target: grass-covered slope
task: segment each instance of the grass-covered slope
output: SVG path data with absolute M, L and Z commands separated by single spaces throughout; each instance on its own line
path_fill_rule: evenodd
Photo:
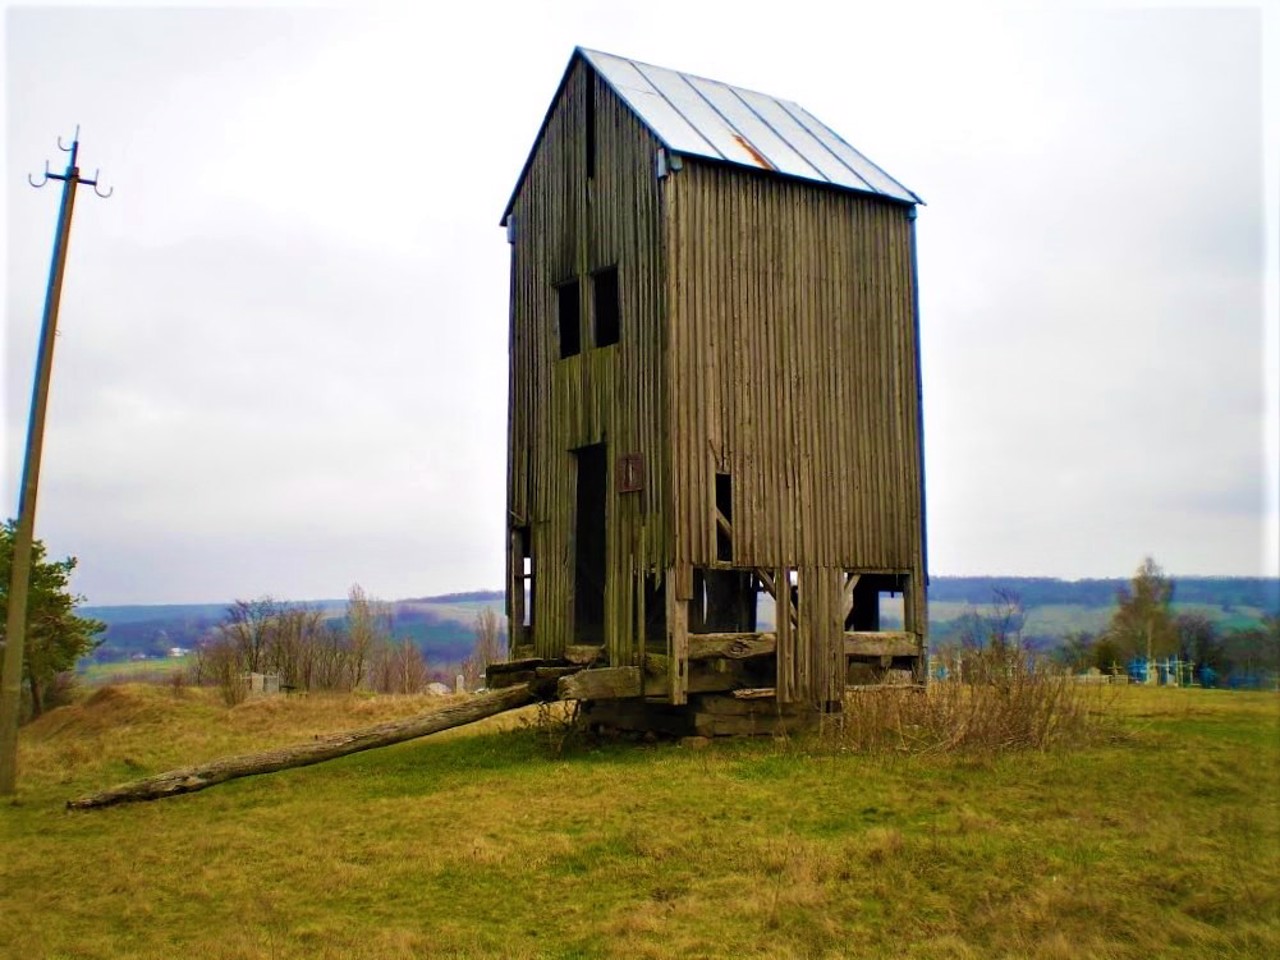
M 312 697 L 222 707 L 203 694 L 137 686 L 100 691 L 83 704 L 55 711 L 22 732 L 22 785 L 16 802 L 0 806 L 0 940 L 11 957 L 297 958 L 463 956 L 562 957 L 1263 957 L 1280 955 L 1280 702 L 1275 695 L 1189 690 L 1124 690 L 1108 708 L 1116 717 L 1113 738 L 1075 751 L 987 756 L 868 757 L 805 741 L 716 743 L 703 750 L 669 744 L 577 746 L 556 757 L 543 734 L 509 719 L 299 770 L 235 782 L 189 797 L 90 813 L 64 813 L 67 797 L 169 767 L 416 712 L 434 701 Z

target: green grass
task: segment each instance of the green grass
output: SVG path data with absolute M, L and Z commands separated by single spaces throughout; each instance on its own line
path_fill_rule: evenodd
M 63 800 L 128 777 L 424 709 L 427 699 L 309 698 L 253 702 L 227 710 L 200 690 L 178 697 L 163 689 L 133 686 L 55 712 L 23 731 L 22 784 L 16 801 L 0 808 L 0 939 L 13 957 L 407 957 L 428 956 L 607 957 L 1264 957 L 1280 955 L 1280 700 L 1273 694 L 1128 689 L 1109 704 L 1111 737 L 1077 750 L 1003 755 L 862 756 L 816 741 L 717 742 L 702 750 L 668 744 L 577 744 L 557 756 L 545 732 L 509 718 L 296 771 L 237 781 L 189 797 L 86 813 L 64 813 Z
M 170 678 L 175 674 L 187 674 L 194 661 L 194 656 L 190 654 L 180 657 L 171 657 L 142 660 L 127 660 L 101 663 L 83 660 L 84 667 L 75 674 L 81 682 L 93 686 L 134 682 L 161 682 Z

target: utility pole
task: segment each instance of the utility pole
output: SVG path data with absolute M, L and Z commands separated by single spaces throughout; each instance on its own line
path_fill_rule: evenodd
M 0 684 L 0 796 L 13 794 L 16 788 L 18 724 L 21 698 L 22 667 L 26 637 L 28 592 L 39 474 L 57 320 L 75 198 L 78 185 L 90 185 L 97 195 L 105 198 L 113 192 L 102 193 L 98 188 L 96 171 L 93 179 L 82 179 L 77 165 L 79 127 L 69 148 L 58 139 L 59 148 L 70 155 L 65 174 L 51 174 L 46 160 L 44 178 L 38 183 L 28 175 L 28 181 L 34 187 L 42 187 L 50 180 L 62 181 L 63 186 L 41 329 L 24 459 L 17 524 L 13 540 L 13 551 L 9 589 L 2 680 Z

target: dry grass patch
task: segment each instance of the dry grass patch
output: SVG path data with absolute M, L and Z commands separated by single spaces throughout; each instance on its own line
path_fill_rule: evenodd
M 847 695 L 844 714 L 829 721 L 825 730 L 840 748 L 862 752 L 943 753 L 955 752 L 996 753 L 1012 750 L 1089 745 L 1106 733 L 1116 689 L 1076 683 L 1069 675 L 1033 662 L 1018 652 L 1011 655 L 975 654 L 968 663 L 970 679 L 965 682 L 949 681 L 931 683 L 927 688 L 886 686 L 853 690 Z
M 431 702 L 406 698 L 288 698 L 229 709 L 200 694 L 126 688 L 50 715 L 23 733 L 24 780 L 17 804 L 0 806 L 0 943 L 22 958 L 87 957 L 648 957 L 1203 957 L 1280 955 L 1280 778 L 1277 774 L 1277 697 L 1133 689 L 1106 706 L 1124 737 L 1094 739 L 1074 750 L 854 752 L 821 740 L 716 743 L 707 749 L 573 741 L 558 753 L 538 724 L 495 723 L 149 804 L 68 815 L 60 806 L 69 795 L 111 783 L 128 759 L 143 773 L 417 712 Z

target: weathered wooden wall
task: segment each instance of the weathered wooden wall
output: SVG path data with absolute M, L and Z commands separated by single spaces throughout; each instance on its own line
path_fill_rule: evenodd
M 515 220 L 512 266 L 511 377 L 509 440 L 509 520 L 515 526 L 531 524 L 534 562 L 533 639 L 539 656 L 554 656 L 573 640 L 574 448 L 602 441 L 608 443 L 609 471 L 606 510 L 608 585 L 605 600 L 605 637 L 611 664 L 636 664 L 636 621 L 642 614 L 644 570 L 665 570 L 669 553 L 663 506 L 666 497 L 662 365 L 661 221 L 655 163 L 657 141 L 580 59 L 559 94 L 512 209 Z M 615 263 L 619 270 L 621 337 L 617 345 L 594 347 L 590 273 Z M 582 353 L 560 360 L 555 285 L 576 276 L 581 279 Z M 619 455 L 642 453 L 646 466 L 643 491 L 619 495 L 614 475 Z M 586 97 L 595 95 L 596 153 L 594 177 L 587 178 L 585 141 Z
M 921 500 L 915 326 L 911 282 L 908 207 L 732 168 L 692 162 L 666 183 L 669 309 L 672 364 L 669 426 L 674 453 L 676 563 L 707 566 L 715 563 L 714 472 L 732 475 L 734 507 L 733 564 L 766 568 L 816 565 L 870 571 L 912 571 L 921 563 Z
M 924 617 L 923 521 L 917 335 L 912 278 L 910 208 L 854 193 L 828 189 L 728 166 L 690 161 L 663 185 L 671 368 L 668 428 L 672 446 L 673 542 L 677 569 L 716 564 L 715 474 L 722 471 L 733 479 L 733 566 L 800 571 L 800 612 L 794 637 L 784 624 L 779 632 L 779 690 L 819 699 L 835 686 L 828 654 L 842 645 L 839 605 L 845 571 L 910 574 L 908 628 L 923 631 Z

